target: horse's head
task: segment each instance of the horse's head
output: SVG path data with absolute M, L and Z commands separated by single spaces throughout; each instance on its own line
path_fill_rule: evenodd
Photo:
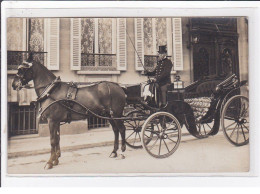
M 29 62 L 23 62 L 23 64 L 18 66 L 18 72 L 15 76 L 12 83 L 12 86 L 14 90 L 20 90 L 28 84 L 28 82 L 32 80 L 33 78 L 33 72 L 32 68 L 33 64 Z

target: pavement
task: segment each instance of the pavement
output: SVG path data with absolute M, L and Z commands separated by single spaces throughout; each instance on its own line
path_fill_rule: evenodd
M 60 142 L 61 152 L 67 152 L 75 150 L 98 147 L 107 146 L 112 146 L 114 143 L 114 134 L 111 128 L 107 127 L 108 128 L 103 128 L 93 129 L 81 134 L 65 135 L 61 135 Z M 51 148 L 50 143 L 50 137 L 40 137 L 37 133 L 32 135 L 24 135 L 16 136 L 9 138 L 8 143 L 8 159 L 13 158 L 20 157 L 37 155 L 49 153 Z M 187 130 L 183 126 L 182 133 L 182 137 L 193 139 L 195 138 L 189 134 Z

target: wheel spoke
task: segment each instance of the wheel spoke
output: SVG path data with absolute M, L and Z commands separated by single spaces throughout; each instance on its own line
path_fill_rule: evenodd
M 138 135 L 141 141 L 141 137 L 139 132 L 138 131 Z
M 152 137 L 147 136 L 149 135 L 144 134 L 146 137 L 150 138 Z
M 170 151 L 164 139 L 163 140 L 163 141 L 168 151 L 169 153 Z
M 209 128 L 212 129 L 212 127 L 207 123 L 206 123 Z
M 159 138 L 158 136 L 156 140 L 157 141 L 155 141 L 149 150 L 150 151 L 151 151 L 157 142 Z
M 200 135 L 201 133 L 201 124 L 198 124 L 199 132 Z
M 168 137 L 169 140 L 175 143 L 177 143 L 177 142 Z
M 238 125 L 238 123 L 233 130 L 230 136 L 231 139 L 235 130 Z
M 126 139 L 127 140 L 131 135 L 132 137 L 133 132 L 134 134 L 135 132 L 134 130 Z
M 160 155 L 161 147 L 161 143 L 162 139 L 160 137 L 160 140 L 159 151 L 158 155 Z
M 156 123 L 157 129 L 158 127 L 158 132 L 161 132 L 160 127 L 159 129 L 158 123 Z
M 131 124 L 130 121 L 126 121 L 126 122 L 134 128 L 134 125 Z
M 137 131 L 135 134 L 135 137 L 133 145 L 134 145 L 136 141 Z
M 242 124 L 248 131 L 249 133 L 249 129 L 243 124 Z
M 242 133 L 245 141 L 246 141 L 246 139 L 243 127 L 241 124 Z
M 174 130 L 176 131 L 172 131 L 164 134 L 168 134 L 166 135 L 174 133 L 178 133 L 178 131 Z
M 233 118 L 225 116 L 224 119 L 231 120 L 233 120 L 234 122 L 235 118 Z
M 235 124 L 237 122 L 233 122 L 233 123 L 227 126 L 226 129 L 227 129 L 231 126 Z
M 205 128 L 205 127 L 206 126 L 202 125 L 203 127 L 204 132 L 205 136 L 207 134 Z
M 239 135 L 239 126 L 238 124 L 237 134 L 236 143 L 238 143 Z

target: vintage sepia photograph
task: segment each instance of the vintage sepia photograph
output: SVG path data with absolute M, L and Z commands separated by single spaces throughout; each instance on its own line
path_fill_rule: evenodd
M 249 172 L 250 167 L 249 148 L 249 108 L 248 59 L 248 17 L 79 17 L 64 18 L 30 17 L 9 17 L 6 22 L 7 38 L 7 71 L 8 147 L 7 170 L 8 174 L 74 174 L 167 173 L 233 173 Z

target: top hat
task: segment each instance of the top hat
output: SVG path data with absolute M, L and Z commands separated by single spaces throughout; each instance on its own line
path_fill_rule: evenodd
M 165 45 L 161 46 L 159 46 L 159 48 L 158 53 L 161 54 L 167 53 L 167 46 Z

